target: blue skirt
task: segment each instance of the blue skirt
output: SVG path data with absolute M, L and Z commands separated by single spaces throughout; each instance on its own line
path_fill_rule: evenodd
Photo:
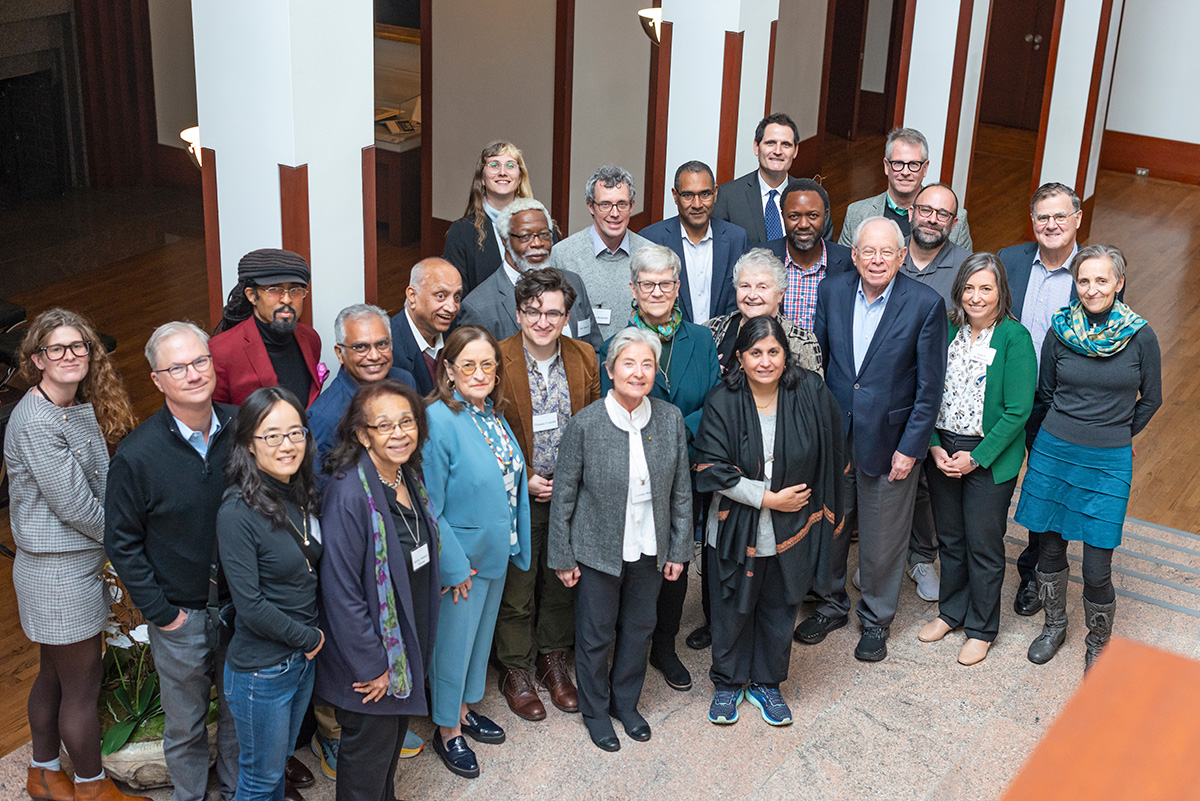
M 1037 435 L 1030 454 L 1015 517 L 1016 522 L 1034 532 L 1055 531 L 1068 541 L 1080 540 L 1094 547 L 1110 549 L 1120 546 L 1132 479 L 1132 447 L 1102 448 L 1072 444 L 1041 430 Z

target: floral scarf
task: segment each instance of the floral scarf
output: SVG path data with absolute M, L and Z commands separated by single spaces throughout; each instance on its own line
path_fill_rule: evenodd
M 682 322 L 682 311 L 677 302 L 674 307 L 671 316 L 667 322 L 661 325 L 654 325 L 644 320 L 634 300 L 633 309 L 631 313 L 630 324 L 638 328 L 655 332 L 664 340 L 671 340 L 679 328 Z
M 1135 313 L 1119 299 L 1115 301 L 1104 324 L 1092 325 L 1087 316 L 1080 301 L 1076 300 L 1054 313 L 1052 320 L 1052 329 L 1061 342 L 1075 352 L 1088 357 L 1105 357 L 1120 352 L 1128 343 L 1134 334 L 1146 324 L 1146 320 Z

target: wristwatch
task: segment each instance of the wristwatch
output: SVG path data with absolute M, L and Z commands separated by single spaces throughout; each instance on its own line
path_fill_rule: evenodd
M 972 454 L 969 454 L 969 459 L 970 465 L 974 468 L 978 468 L 980 465 L 974 458 Z

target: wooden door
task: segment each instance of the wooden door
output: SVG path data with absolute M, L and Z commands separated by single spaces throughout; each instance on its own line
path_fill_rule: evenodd
M 981 91 L 980 122 L 1037 131 L 1039 126 L 1056 3 L 1041 0 L 1008 0 L 993 3 Z
M 832 38 L 826 114 L 826 131 L 852 141 L 857 134 L 862 76 L 863 53 L 866 31 L 866 0 L 832 0 L 834 7 L 834 28 Z

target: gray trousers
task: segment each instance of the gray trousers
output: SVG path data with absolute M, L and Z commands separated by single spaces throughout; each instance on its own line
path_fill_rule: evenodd
M 896 611 L 912 526 L 916 493 L 921 462 L 916 463 L 905 479 L 889 483 L 887 475 L 867 476 L 853 460 L 847 478 L 847 522 L 857 515 L 859 530 L 859 565 L 863 597 L 856 611 L 864 627 L 889 627 Z M 849 536 L 838 536 L 833 543 L 834 574 L 831 586 L 813 587 L 820 600 L 816 611 L 835 619 L 847 616 L 850 608 L 846 587 L 846 566 L 849 544 Z
M 151 648 L 159 678 L 162 704 L 165 715 L 163 738 L 166 763 L 173 786 L 172 801 L 204 801 L 207 797 L 209 754 L 206 725 L 212 686 L 216 683 L 219 714 L 217 736 L 217 775 L 220 782 L 220 801 L 232 801 L 237 786 L 239 749 L 234 721 L 225 700 L 223 689 L 225 651 L 215 651 L 207 645 L 206 634 L 206 610 L 187 610 L 188 618 L 177 630 L 165 631 L 151 623 L 148 627 Z

